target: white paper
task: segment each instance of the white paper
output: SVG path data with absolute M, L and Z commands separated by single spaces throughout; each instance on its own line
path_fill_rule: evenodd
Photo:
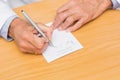
M 83 48 L 83 47 L 77 40 L 70 32 L 62 31 L 54 30 L 52 37 L 52 42 L 54 46 L 54 47 L 49 45 L 47 49 L 45 49 L 47 50 L 43 52 L 43 56 L 44 56 L 48 63 L 57 59 L 61 57 L 71 53 L 78 50 Z M 48 23 L 50 24 L 46 24 L 49 26 L 53 23 Z

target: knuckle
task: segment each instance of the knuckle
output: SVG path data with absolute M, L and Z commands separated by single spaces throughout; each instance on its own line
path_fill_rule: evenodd
M 26 45 L 24 44 L 26 43 L 21 42 L 20 44 L 19 42 L 19 47 L 23 49 L 24 49 Z
M 71 0 L 71 3 L 75 4 L 76 1 L 75 0 Z
M 48 28 L 47 33 L 52 33 L 53 29 L 52 28 Z
M 58 16 L 59 20 L 63 20 L 68 16 L 64 13 L 60 13 Z
M 82 8 L 78 5 L 76 5 L 75 10 L 78 12 L 82 11 Z
M 79 28 L 79 26 L 78 25 L 74 25 L 73 28 L 73 30 L 75 30 Z
M 25 48 L 20 48 L 22 47 L 19 48 L 21 52 L 27 52 L 23 49 Z
M 36 50 L 38 54 L 42 54 L 42 51 L 40 50 Z
M 73 17 L 70 17 L 65 20 L 69 23 L 75 20 L 74 19 Z
M 42 53 L 42 51 L 40 49 L 38 52 L 38 55 L 41 55 Z
M 56 11 L 58 15 L 59 13 L 60 15 L 61 8 L 60 8 Z
M 67 24 L 71 22 L 72 21 L 68 18 L 67 17 L 66 22 Z
M 75 5 L 75 7 L 78 3 L 76 2 L 79 2 L 75 0 L 71 0 L 71 5 Z
M 85 19 L 89 19 L 89 16 L 88 15 L 84 16 L 87 18 Z
M 44 46 L 41 44 L 37 46 L 37 50 L 38 48 L 39 50 Z
M 85 12 L 84 16 L 87 20 L 89 17 L 90 16 L 86 13 Z
M 61 21 L 63 19 L 63 15 L 61 14 L 59 14 L 58 17 Z
M 22 38 L 25 40 L 29 38 L 28 35 L 24 34 L 26 35 L 22 35 Z
M 78 26 L 74 26 L 72 29 L 72 31 L 76 31 L 78 28 Z

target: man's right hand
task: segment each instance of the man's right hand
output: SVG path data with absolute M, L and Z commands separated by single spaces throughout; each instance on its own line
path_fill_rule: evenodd
M 32 24 L 30 24 L 26 21 L 23 20 L 19 18 L 17 18 L 13 20 L 10 26 L 9 31 L 9 36 L 14 39 L 17 45 L 22 52 L 31 53 L 40 54 L 47 48 L 48 44 L 48 43 L 43 37 L 39 37 L 37 36 L 38 32 L 30 25 Z M 47 38 L 48 36 L 50 40 L 51 39 L 52 33 L 52 29 L 47 27 L 46 26 L 42 24 L 38 24 L 38 25 L 43 31 L 47 36 Z

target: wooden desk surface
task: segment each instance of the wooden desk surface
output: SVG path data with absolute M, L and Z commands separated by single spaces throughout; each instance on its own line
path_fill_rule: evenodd
M 73 32 L 74 36 L 81 42 L 84 47 L 83 49 L 66 56 L 57 60 L 53 62 L 49 63 L 46 62 L 42 55 L 38 55 L 38 56 L 34 55 L 26 54 L 20 52 L 14 42 L 8 42 L 2 39 L 0 39 L 0 80 L 120 80 L 120 11 L 116 11 L 110 10 L 108 11 L 107 11 L 101 16 L 95 20 L 85 25 L 82 28 L 75 32 Z M 32 17 L 36 22 L 42 21 L 40 22 L 46 23 L 53 20 L 55 15 L 55 10 L 60 6 L 66 2 L 68 0 L 44 0 L 44 1 L 37 3 L 36 3 L 22 7 L 15 9 L 16 12 L 21 16 L 20 10 L 23 9 L 27 11 Z

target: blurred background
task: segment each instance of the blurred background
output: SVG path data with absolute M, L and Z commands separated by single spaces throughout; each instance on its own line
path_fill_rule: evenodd
M 34 3 L 32 2 L 43 1 L 41 0 L 0 0 L 2 1 L 8 5 L 10 6 L 8 7 L 15 8 L 16 8 L 24 5 Z

